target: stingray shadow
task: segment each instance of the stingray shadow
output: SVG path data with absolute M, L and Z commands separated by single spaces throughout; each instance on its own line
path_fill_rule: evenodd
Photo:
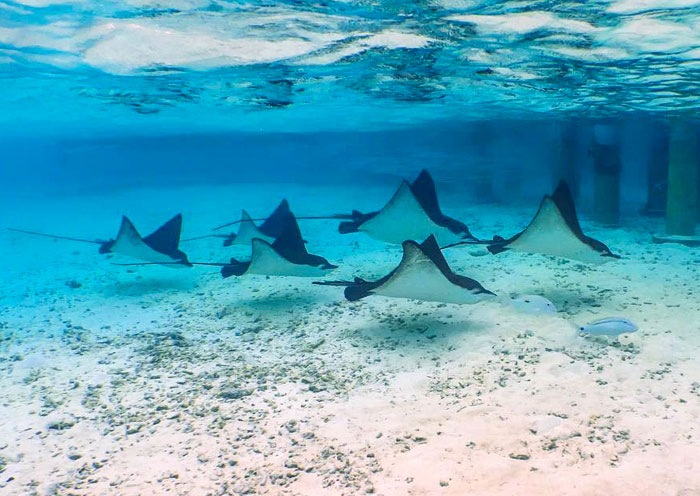
M 197 288 L 197 283 L 196 278 L 171 276 L 162 277 L 149 277 L 137 278 L 130 280 L 121 280 L 113 281 L 109 284 L 105 285 L 102 292 L 106 296 L 142 296 L 156 293 L 185 292 L 191 291 Z
M 273 294 L 267 295 L 261 292 L 256 296 L 249 295 L 236 297 L 234 302 L 236 306 L 247 307 L 257 311 L 263 311 L 269 313 L 287 312 L 291 309 L 297 309 L 302 306 L 309 306 L 319 303 L 320 299 L 316 294 L 300 291 L 290 290 L 288 291 L 277 291 Z
M 443 345 L 442 341 L 452 337 L 470 334 L 489 332 L 489 322 L 473 320 L 461 314 L 458 306 L 451 307 L 450 306 L 431 311 L 430 315 L 419 315 L 415 317 L 401 313 L 393 317 L 387 312 L 381 322 L 376 321 L 357 330 L 369 337 L 380 339 L 396 339 L 398 344 L 405 347 L 414 346 L 417 340 L 438 345 Z

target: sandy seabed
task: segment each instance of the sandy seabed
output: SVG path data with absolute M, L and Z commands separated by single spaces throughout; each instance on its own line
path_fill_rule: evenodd
M 541 294 L 558 306 L 559 315 L 530 316 L 500 303 L 456 306 L 371 297 L 353 304 L 344 300 L 340 288 L 318 287 L 304 279 L 222 278 L 212 268 L 117 267 L 90 246 L 0 232 L 0 253 L 6 262 L 0 282 L 0 493 L 4 495 L 51 494 L 106 495 L 344 494 L 421 495 L 700 495 L 700 284 L 698 272 L 700 252 L 680 246 L 651 244 L 651 234 L 661 230 L 660 221 L 633 217 L 615 231 L 584 221 L 584 230 L 605 242 L 625 259 L 596 268 L 551 258 L 507 253 L 493 257 L 482 248 L 452 249 L 445 254 L 455 271 L 477 279 L 487 288 L 502 295 Z M 202 234 L 247 207 L 254 215 L 268 214 L 283 195 L 288 197 L 296 214 L 335 213 L 340 205 L 372 210 L 388 199 L 392 188 L 335 188 L 277 184 L 128 191 L 107 196 L 4 200 L 2 225 L 91 237 L 113 237 L 124 212 L 144 234 L 180 210 L 185 215 L 185 237 Z M 383 245 L 363 235 L 338 236 L 334 222 L 308 221 L 301 225 L 310 250 L 341 266 L 332 278 L 379 277 L 399 263 L 400 247 Z M 537 209 L 486 205 L 462 205 L 458 196 L 442 196 L 444 211 L 466 222 L 477 236 L 515 233 Z M 579 337 L 572 324 L 618 314 L 636 321 L 641 330 L 616 342 Z M 246 248 L 223 248 L 215 238 L 182 245 L 192 260 L 227 260 L 231 255 L 246 257 Z

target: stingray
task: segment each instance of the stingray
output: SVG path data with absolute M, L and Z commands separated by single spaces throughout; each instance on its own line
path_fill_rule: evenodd
M 297 222 L 291 212 L 279 218 L 282 228 L 280 233 L 273 242 L 260 238 L 252 238 L 252 252 L 250 260 L 241 262 L 232 257 L 230 262 L 222 267 L 221 273 L 224 278 L 232 276 L 242 276 L 246 274 L 255 274 L 273 276 L 317 277 L 338 267 L 331 264 L 323 257 L 308 253 Z
M 272 243 L 282 232 L 286 224 L 285 219 L 291 212 L 287 200 L 284 198 L 270 216 L 264 219 L 253 219 L 247 211 L 243 208 L 240 220 L 232 222 L 216 227 L 214 231 L 234 224 L 239 224 L 238 232 L 226 235 L 210 234 L 186 239 L 182 241 L 189 241 L 211 237 L 224 238 L 223 245 L 227 247 L 234 245 L 250 245 L 253 239 L 261 239 Z M 255 224 L 255 220 L 264 220 L 259 226 Z
M 404 180 L 388 203 L 379 211 L 364 213 L 355 210 L 349 215 L 350 219 L 339 224 L 339 232 L 343 234 L 357 232 L 364 232 L 374 239 L 393 244 L 402 244 L 405 240 L 424 239 L 433 234 L 440 244 L 460 242 L 466 243 L 479 241 L 470 232 L 465 224 L 442 213 L 439 205 L 434 182 L 427 170 L 422 170 L 412 184 Z
M 34 235 L 79 242 L 98 244 L 100 254 L 116 253 L 151 263 L 175 267 L 191 266 L 185 253 L 179 250 L 179 245 L 182 223 L 182 215 L 178 214 L 146 237 L 142 237 L 128 218 L 124 215 L 116 238 L 108 240 L 94 240 L 62 236 L 10 228 L 8 230 Z
M 402 242 L 403 256 L 398 266 L 387 275 L 376 281 L 367 281 L 361 278 L 356 278 L 352 281 L 315 281 L 316 285 L 345 286 L 344 295 L 350 301 L 356 301 L 371 295 L 377 295 L 443 303 L 470 304 L 495 296 L 495 294 L 487 290 L 478 281 L 454 273 L 445 259 L 437 243 L 435 236 L 431 235 L 421 244 L 411 240 Z
M 621 258 L 610 250 L 605 244 L 600 241 L 585 235 L 582 230 L 576 213 L 574 201 L 568 185 L 562 181 L 551 196 L 547 195 L 543 199 L 537 213 L 530 223 L 523 231 L 508 239 L 496 236 L 487 248 L 493 254 L 498 254 L 509 250 L 527 253 L 541 254 L 564 258 L 591 264 L 601 264 L 608 261 Z
M 282 234 L 286 224 L 285 219 L 291 212 L 287 200 L 283 199 L 279 205 L 267 219 L 259 226 L 256 225 L 246 210 L 242 210 L 242 215 L 239 224 L 238 232 L 230 234 L 224 241 L 224 246 L 239 245 L 249 245 L 255 238 L 272 243 Z
M 221 267 L 221 273 L 224 278 L 254 274 L 270 276 L 318 277 L 337 267 L 321 256 L 308 253 L 297 222 L 292 212 L 288 210 L 280 215 L 278 220 L 282 224 L 280 233 L 273 242 L 260 238 L 251 239 L 252 251 L 250 260 L 242 261 L 232 258 L 228 263 L 214 262 L 191 262 L 192 265 L 215 266 Z M 120 265 L 151 265 L 151 263 L 136 263 L 134 264 L 117 264 Z
M 240 224 L 238 233 L 232 233 L 228 235 L 211 234 L 188 239 L 187 241 L 209 237 L 219 237 L 224 238 L 224 246 L 239 245 L 248 245 L 255 238 L 262 239 L 272 243 L 282 232 L 286 225 L 286 219 L 288 215 L 292 214 L 287 200 L 283 199 L 282 201 L 269 217 L 260 219 L 255 219 L 250 216 L 246 210 L 242 210 L 242 215 L 240 220 L 230 222 L 216 227 L 212 230 L 218 230 L 236 224 Z M 324 216 L 307 216 L 295 217 L 296 220 L 318 220 L 341 219 L 349 219 L 353 216 L 342 214 L 335 214 Z M 260 226 L 255 225 L 255 221 L 263 221 Z

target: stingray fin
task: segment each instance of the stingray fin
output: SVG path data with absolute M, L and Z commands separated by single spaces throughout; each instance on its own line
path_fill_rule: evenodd
M 273 238 L 277 238 L 283 231 L 288 221 L 289 216 L 293 216 L 288 203 L 284 198 L 273 212 L 259 227 L 260 232 Z
M 180 238 L 182 223 L 182 215 L 178 214 L 171 219 L 151 234 L 144 238 L 143 241 L 154 250 L 166 254 L 170 254 L 178 251 L 178 247 Z
M 431 220 L 437 224 L 448 229 L 456 234 L 461 234 L 463 239 L 476 239 L 471 233 L 465 224 L 453 218 L 446 215 L 441 211 L 434 181 L 427 170 L 423 169 L 418 176 L 410 186 L 415 197 Z
M 427 213 L 432 216 L 434 214 L 440 215 L 441 214 L 434 181 L 429 173 L 426 169 L 423 169 L 411 185 L 411 188 L 416 198 Z
M 359 228 L 359 224 L 353 221 L 344 221 L 339 224 L 338 230 L 340 234 L 347 234 L 351 233 L 358 232 Z
M 504 244 L 500 244 L 496 243 L 498 244 L 492 244 L 487 246 L 487 249 L 490 253 L 495 255 L 503 252 L 508 250 L 508 247 Z
M 344 292 L 344 295 L 348 301 L 357 301 L 368 296 L 372 294 L 369 283 L 359 284 L 356 283 L 347 287 Z
M 572 194 L 568 185 L 565 181 L 561 180 L 551 197 L 552 200 L 555 204 L 571 231 L 582 240 L 586 238 L 583 232 L 578 219 Z
M 125 235 L 136 235 L 140 239 L 142 239 L 140 235 L 136 229 L 132 221 L 125 215 L 123 215 L 118 234 L 117 239 Z
M 560 181 L 551 198 L 556 205 L 570 230 L 583 242 L 589 245 L 606 256 L 619 259 L 621 257 L 612 253 L 608 246 L 599 240 L 590 237 L 584 234 L 580 225 L 576 211 L 575 204 L 568 184 L 564 181 Z
M 109 240 L 102 242 L 99 247 L 99 251 L 98 249 L 99 254 L 107 254 L 112 252 L 112 248 L 115 242 L 114 238 Z
M 289 261 L 295 263 L 303 263 L 308 254 L 297 221 L 291 213 L 286 219 L 284 228 L 280 234 L 271 245 L 274 250 Z
M 221 270 L 221 274 L 223 278 L 227 278 L 233 276 L 240 276 L 244 274 L 248 269 L 250 265 L 250 262 L 241 262 L 234 258 L 231 258 L 230 263 L 223 266 Z
M 339 224 L 338 230 L 340 234 L 347 234 L 351 233 L 358 232 L 359 228 L 359 224 L 353 221 L 344 221 Z
M 429 258 L 450 282 L 476 293 L 493 295 L 494 293 L 485 289 L 479 282 L 471 278 L 454 273 L 449 266 L 435 238 L 432 234 L 419 247 L 423 254 Z
M 348 217 L 352 220 L 345 221 L 340 223 L 338 230 L 340 234 L 346 234 L 350 233 L 359 232 L 359 229 L 362 224 L 376 216 L 379 212 L 378 211 L 372 212 L 365 214 L 357 210 L 352 210 L 352 214 Z
M 442 272 L 446 274 L 451 272 L 451 270 L 440 248 L 434 235 L 431 235 L 420 244 L 420 249 Z
M 123 239 L 139 240 L 137 242 L 143 242 L 143 239 L 136 229 L 134 225 L 127 216 L 123 215 L 118 233 L 115 239 L 109 243 L 105 244 L 100 250 L 100 253 L 108 253 L 112 252 L 114 246 Z M 108 251 L 103 251 L 102 248 L 108 249 Z

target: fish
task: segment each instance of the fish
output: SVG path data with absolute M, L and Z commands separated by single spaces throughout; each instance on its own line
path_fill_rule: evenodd
M 557 309 L 553 303 L 544 297 L 537 295 L 522 295 L 516 298 L 515 298 L 510 301 L 511 305 L 519 311 L 534 315 L 555 314 L 557 313 Z
M 579 332 L 590 335 L 605 336 L 618 336 L 624 334 L 633 333 L 638 330 L 638 326 L 629 319 L 622 317 L 606 317 L 589 323 L 583 326 L 578 327 Z

